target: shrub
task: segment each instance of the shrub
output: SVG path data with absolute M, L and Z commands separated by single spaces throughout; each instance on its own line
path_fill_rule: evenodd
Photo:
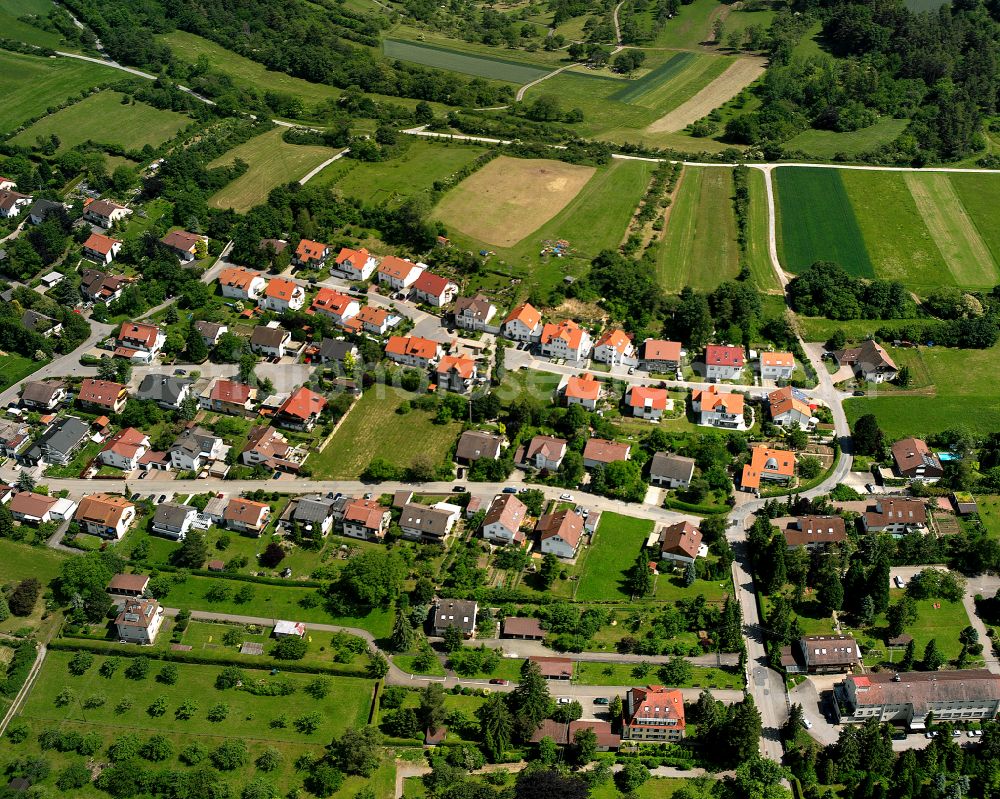
M 89 669 L 93 662 L 93 656 L 89 653 L 80 651 L 76 653 L 70 661 L 68 667 L 70 672 L 76 676 L 81 676 Z
M 221 722 L 227 718 L 229 711 L 229 706 L 224 703 L 217 703 L 210 708 L 207 714 L 208 720 L 214 722 Z
M 208 755 L 207 749 L 200 743 L 195 742 L 187 745 L 179 754 L 179 758 L 181 762 L 187 765 L 192 766 L 196 765 L 204 760 Z
M 91 774 L 90 770 L 85 763 L 77 761 L 64 769 L 60 774 L 56 781 L 56 785 L 62 792 L 81 788 L 89 783 L 91 778 Z
M 281 639 L 273 646 L 270 653 L 272 657 L 282 660 L 300 660 L 304 658 L 308 648 L 307 642 L 303 639 L 290 636 Z
M 218 769 L 224 771 L 231 771 L 244 765 L 248 762 L 249 754 L 245 743 L 238 739 L 231 739 L 220 744 L 209 756 L 214 766 Z
M 154 762 L 162 762 L 173 756 L 173 747 L 170 741 L 165 736 L 157 734 L 151 737 L 140 749 L 140 756 L 147 760 Z
M 156 680 L 164 684 L 173 685 L 177 683 L 178 677 L 178 667 L 174 664 L 170 663 L 163 666 L 163 667 L 157 675 Z
M 268 747 L 264 752 L 259 755 L 255 762 L 256 767 L 262 771 L 268 772 L 276 770 L 280 766 L 282 761 L 282 757 L 280 752 L 274 748 Z
M 148 675 L 150 668 L 150 660 L 145 656 L 140 656 L 133 659 L 125 669 L 125 675 L 128 679 L 135 680 L 144 680 Z

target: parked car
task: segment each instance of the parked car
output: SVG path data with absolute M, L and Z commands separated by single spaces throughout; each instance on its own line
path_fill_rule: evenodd
M 504 679 L 500 678 L 492 678 L 489 682 L 494 685 L 500 685 L 505 686 L 510 684 L 509 680 Z
M 807 718 L 803 718 L 803 724 L 806 729 L 810 729 L 813 727 L 813 723 Z
M 467 490 L 465 486 L 459 485 L 455 485 L 457 486 L 453 486 L 452 491 L 454 493 L 462 493 L 466 491 Z
M 592 701 L 596 705 L 601 705 L 606 706 L 610 704 L 609 698 L 605 697 L 597 697 Z
M 574 498 L 572 494 L 566 493 L 560 494 L 560 500 L 564 501 L 573 502 Z
M 866 392 L 863 390 L 858 389 L 853 392 L 853 396 L 858 397 L 862 397 L 866 396 Z
M 560 697 L 557 699 L 557 703 L 561 705 L 568 704 L 572 701 L 569 697 Z
M 517 493 L 517 489 L 516 487 L 508 486 L 503 489 L 502 493 L 507 494 L 513 494 Z

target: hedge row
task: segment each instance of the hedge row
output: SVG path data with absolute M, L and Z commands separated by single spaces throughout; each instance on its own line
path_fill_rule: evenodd
M 266 577 L 228 572 L 217 572 L 201 569 L 184 569 L 169 565 L 155 563 L 143 562 L 138 565 L 150 571 L 165 572 L 169 573 L 186 572 L 191 575 L 197 576 L 226 579 L 259 584 L 279 586 L 290 586 L 300 588 L 324 588 L 328 583 L 316 580 L 294 580 L 272 577 Z

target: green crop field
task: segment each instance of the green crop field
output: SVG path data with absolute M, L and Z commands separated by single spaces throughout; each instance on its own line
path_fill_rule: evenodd
M 898 137 L 905 129 L 908 124 L 906 120 L 885 118 L 873 125 L 856 131 L 840 132 L 811 129 L 803 132 L 785 142 L 783 146 L 788 152 L 801 151 L 815 158 L 831 159 L 838 154 L 853 156 L 873 149 Z
M 341 159 L 323 170 L 313 180 L 316 184 L 333 186 L 346 196 L 357 197 L 368 203 L 378 203 L 401 195 L 410 196 L 429 190 L 435 181 L 448 179 L 458 170 L 486 152 L 483 147 L 417 137 L 407 137 L 407 149 L 400 157 L 378 162 L 362 162 L 347 158 Z
M 724 11 L 726 7 L 715 0 L 695 0 L 691 4 L 682 6 L 674 18 L 668 20 L 652 45 L 656 47 L 662 47 L 682 49 L 694 49 L 711 39 L 713 18 Z
M 774 170 L 777 197 L 779 254 L 784 268 L 792 272 L 800 271 L 818 260 L 830 260 L 838 263 L 849 273 L 864 277 L 874 277 L 874 272 L 858 222 L 838 170 L 817 168 L 780 167 Z
M 66 557 L 60 553 L 42 546 L 35 547 L 0 538 L 0 584 L 35 576 L 46 586 L 59 575 Z
M 736 238 L 736 227 L 732 204 L 733 190 L 732 172 L 729 168 L 689 167 L 684 169 L 666 227 L 665 236 L 658 250 L 656 265 L 659 281 L 667 291 L 680 291 L 685 285 L 701 290 L 711 290 L 724 280 L 735 277 L 739 270 L 739 250 Z
M 160 110 L 141 102 L 121 103 L 123 95 L 117 92 L 103 91 L 40 120 L 13 138 L 12 143 L 30 147 L 38 137 L 47 138 L 54 133 L 59 138 L 62 148 L 69 148 L 89 140 L 102 144 L 111 144 L 138 150 L 147 144 L 156 146 L 169 139 L 191 121 L 187 115 L 170 111 Z
M 3 98 L 3 106 L 0 112 L 0 133 L 12 131 L 25 121 L 45 112 L 47 108 L 60 103 L 84 89 L 121 79 L 121 74 L 97 64 L 64 58 L 46 59 L 3 51 L 0 55 L 0 94 Z
M 780 286 L 770 259 L 768 242 L 769 232 L 766 184 L 763 173 L 756 169 L 750 169 L 748 178 L 750 197 L 749 203 L 750 217 L 748 229 L 748 244 L 747 261 L 755 284 L 763 291 L 780 292 Z
M 1000 225 L 996 224 L 997 209 L 1000 205 L 1000 175 L 982 174 L 961 174 L 953 173 L 948 176 L 966 212 L 971 219 L 979 235 L 990 251 L 994 263 L 1000 264 Z
M 713 80 L 724 72 L 735 59 L 724 56 L 717 56 L 683 52 L 675 55 L 663 64 L 637 80 L 631 81 L 623 88 L 613 94 L 610 99 L 629 104 L 642 106 L 656 112 L 657 117 L 674 108 L 695 95 Z
M 213 195 L 208 201 L 211 206 L 222 209 L 231 208 L 239 212 L 244 212 L 257 205 L 265 202 L 270 191 L 277 186 L 297 180 L 335 154 L 336 150 L 321 146 L 288 144 L 281 139 L 284 128 L 278 127 L 239 145 L 210 163 L 208 168 L 232 164 L 238 157 L 249 165 L 248 171 Z
M 657 86 L 671 79 L 680 73 L 696 60 L 696 54 L 689 52 L 682 52 L 674 55 L 657 68 L 649 72 L 641 78 L 628 82 L 623 88 L 611 95 L 611 99 L 628 103 L 634 103 L 650 92 Z
M 519 84 L 528 83 L 541 77 L 551 70 L 521 62 L 462 52 L 448 48 L 394 39 L 383 39 L 383 51 L 386 56 L 426 66 L 483 78 Z
M 356 479 L 374 458 L 383 458 L 402 466 L 408 466 L 419 456 L 426 456 L 435 464 L 443 463 L 457 438 L 461 427 L 461 423 L 434 424 L 432 412 L 413 409 L 404 416 L 396 412 L 403 402 L 413 400 L 416 395 L 394 388 L 378 386 L 366 392 L 355 404 L 333 438 L 321 453 L 314 455 L 310 462 L 316 476 L 325 479 Z

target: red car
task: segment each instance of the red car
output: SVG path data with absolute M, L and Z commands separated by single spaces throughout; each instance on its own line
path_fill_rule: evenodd
M 504 679 L 500 678 L 494 678 L 489 680 L 490 684 L 499 685 L 503 685 L 505 686 L 510 684 L 509 680 Z

